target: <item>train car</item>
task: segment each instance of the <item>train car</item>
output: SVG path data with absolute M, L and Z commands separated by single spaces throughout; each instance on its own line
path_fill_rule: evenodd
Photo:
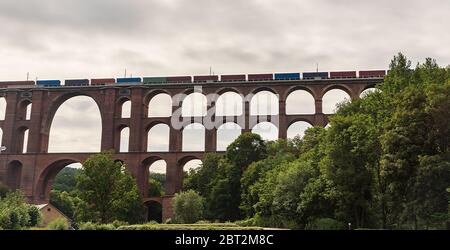
M 202 76 L 194 76 L 194 82 L 217 82 L 219 78 L 217 75 L 206 75 Z
M 327 79 L 328 77 L 328 72 L 304 72 L 303 75 L 303 79 Z
M 357 76 L 357 72 L 355 71 L 336 71 L 334 72 L 330 72 L 330 78 L 336 79 L 337 78 L 356 78 Z
M 117 78 L 116 81 L 117 84 L 132 84 L 141 83 L 142 81 L 143 80 L 139 77 L 132 77 L 130 78 Z
M 116 80 L 113 78 L 98 78 L 96 79 L 91 79 L 91 86 L 98 86 L 107 85 L 111 85 L 116 83 Z
M 244 74 L 239 74 L 235 75 L 221 75 L 221 81 L 225 82 L 240 81 L 246 81 L 246 75 Z
M 273 80 L 273 74 L 248 74 L 248 81 L 260 81 L 269 80 Z
M 172 77 L 167 77 L 167 82 L 170 83 L 192 83 L 192 77 L 190 76 L 174 76 Z
M 167 77 L 144 77 L 143 80 L 143 84 L 153 84 L 166 83 L 167 81 Z
M 59 80 L 38 80 L 36 83 L 38 87 L 57 87 L 61 86 L 61 81 Z
M 277 73 L 273 76 L 275 76 L 275 80 L 299 80 L 300 78 L 300 73 Z
M 380 77 L 384 77 L 386 75 L 386 71 L 384 70 L 367 70 L 365 71 L 359 71 L 359 77 L 362 78 Z
M 63 85 L 68 86 L 89 86 L 89 79 L 72 79 L 70 80 L 65 80 L 65 84 Z
M 0 88 L 7 88 L 22 87 L 26 87 L 35 86 L 35 82 L 33 81 L 3 81 L 5 82 L 0 82 Z

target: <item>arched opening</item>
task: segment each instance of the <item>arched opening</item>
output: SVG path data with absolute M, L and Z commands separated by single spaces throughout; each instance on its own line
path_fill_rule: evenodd
M 182 117 L 195 117 L 206 116 L 207 112 L 207 100 L 206 96 L 200 93 L 195 92 L 190 94 L 184 98 L 182 105 Z
M 129 127 L 125 127 L 121 129 L 120 134 L 120 147 L 119 152 L 124 153 L 129 152 L 129 139 L 130 131 Z
M 164 195 L 165 195 L 165 185 L 166 181 L 167 165 L 166 161 L 162 160 L 157 160 L 152 163 L 148 168 L 148 191 L 147 196 L 150 197 L 160 197 Z
M 365 89 L 365 90 L 361 92 L 360 97 L 361 98 L 363 98 L 367 96 L 368 94 L 373 93 L 381 90 L 378 89 L 376 88 L 369 88 Z
M 6 98 L 2 97 L 0 97 L 0 120 L 5 120 L 6 112 L 6 107 L 7 105 Z
M 200 168 L 202 165 L 203 164 L 201 160 L 197 159 L 193 159 L 188 161 L 183 165 L 183 184 L 185 178 L 189 176 L 187 175 L 194 173 L 192 172 Z
M 162 223 L 162 206 L 159 202 L 152 200 L 148 201 L 144 204 L 147 206 L 147 221 L 155 221 L 159 223 Z
M 29 120 L 31 119 L 31 117 L 32 103 L 31 103 L 27 105 L 26 110 L 26 118 L 24 119 Z
M 324 94 L 324 95 L 322 99 L 322 112 L 325 114 L 333 114 L 335 113 L 337 109 L 337 105 L 343 102 L 351 100 L 350 95 L 346 92 L 340 89 L 333 89 L 328 91 Z
M 242 131 L 242 129 L 238 124 L 231 122 L 230 123 L 226 123 L 220 126 L 217 130 L 217 134 L 216 139 L 217 139 L 216 148 L 217 151 L 226 151 L 226 149 L 234 140 L 238 138 Z
M 131 102 L 132 101 L 128 100 L 124 102 L 123 102 L 121 106 L 121 118 L 130 118 L 131 116 Z
M 16 152 L 20 154 L 24 154 L 27 153 L 28 141 L 29 129 L 26 127 L 20 127 L 17 132 L 17 136 L 18 135 L 15 139 L 16 143 Z
M 0 147 L 3 146 L 2 140 L 3 138 L 3 131 L 0 127 Z M 0 152 L 1 154 L 1 150 Z
M 73 220 L 74 218 L 75 209 L 74 205 L 72 201 L 76 196 L 76 175 L 78 175 L 82 168 L 82 164 L 77 162 L 76 163 L 64 162 L 64 161 L 59 164 L 54 165 L 48 173 L 48 177 L 46 185 L 46 190 L 50 190 L 49 193 L 49 202 L 64 214 Z
M 252 98 L 250 102 L 250 114 L 253 115 L 278 115 L 279 111 L 279 101 L 277 95 L 269 91 L 264 90 L 255 94 Z
M 26 129 L 23 133 L 23 141 L 22 152 L 23 154 L 27 153 L 28 141 L 29 133 L 29 129 Z
M 30 120 L 31 118 L 31 112 L 32 104 L 30 100 L 24 100 L 19 103 L 17 112 L 17 116 L 19 120 Z
M 313 96 L 308 92 L 304 90 L 296 90 L 291 93 L 288 96 L 286 100 L 286 114 L 290 115 L 299 114 L 315 114 L 315 101 Z
M 102 121 L 101 114 L 96 102 L 91 97 L 85 96 L 77 96 L 66 100 L 58 109 L 52 121 L 50 131 L 48 152 L 51 153 L 87 152 L 100 152 L 101 147 Z
M 267 122 L 262 122 L 260 123 L 259 123 L 252 128 L 252 133 L 259 134 L 263 140 L 267 140 L 271 141 L 279 139 L 278 138 L 278 129 L 273 123 Z
M 76 173 L 72 173 L 68 179 L 66 171 L 61 171 L 67 167 L 79 170 L 82 164 L 75 160 L 71 159 L 62 159 L 54 162 L 44 169 L 44 170 L 40 175 L 38 182 L 37 191 L 39 195 L 40 200 L 45 201 L 50 200 L 50 195 L 55 183 L 57 183 L 55 190 L 61 191 L 71 191 L 75 189 L 75 177 Z M 58 179 L 58 181 L 55 181 L 59 173 L 62 173 Z M 66 187 L 70 185 L 70 188 Z
M 20 189 L 21 180 L 22 170 L 23 167 L 21 162 L 17 161 L 13 161 L 8 164 L 7 173 L 7 184 L 10 189 L 14 191 Z
M 198 123 L 193 123 L 188 125 L 183 129 L 182 136 L 182 151 L 204 151 L 205 149 L 205 128 L 202 124 Z
M 150 101 L 148 105 L 148 117 L 170 117 L 172 114 L 172 99 L 170 95 L 163 93 L 162 93 L 153 97 Z
M 219 97 L 216 102 L 215 107 L 215 112 L 216 116 L 238 116 L 242 115 L 243 111 L 243 100 L 242 96 L 237 93 L 233 92 L 229 91 L 231 92 L 226 92 L 219 96 Z
M 168 152 L 169 150 L 170 132 L 170 127 L 166 124 L 157 124 L 150 128 L 148 132 L 147 143 L 147 151 L 150 152 Z
M 307 129 L 312 127 L 312 125 L 310 123 L 302 121 L 298 121 L 289 126 L 288 130 L 287 131 L 287 137 L 288 139 L 292 139 L 298 136 L 301 138 L 304 136 L 305 132 Z

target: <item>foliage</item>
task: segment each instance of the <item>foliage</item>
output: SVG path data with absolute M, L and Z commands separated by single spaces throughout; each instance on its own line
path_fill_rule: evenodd
M 188 191 L 177 193 L 172 200 L 172 204 L 173 208 L 175 222 L 182 224 L 194 223 L 200 220 L 203 216 L 204 202 L 202 197 L 196 192 L 192 190 L 188 190 Z
M 62 218 L 58 218 L 52 221 L 47 225 L 47 229 L 52 230 L 67 230 L 69 229 L 69 225 L 67 221 L 68 220 L 66 220 Z
M 236 224 L 232 223 L 208 223 L 206 224 L 146 224 L 138 225 L 122 226 L 117 229 L 120 230 L 261 230 L 264 228 L 258 227 L 250 227 L 240 226 Z
M 28 207 L 29 221 L 29 222 L 27 226 L 32 227 L 36 227 L 40 225 L 42 221 L 42 217 L 40 212 L 38 208 L 35 206 L 31 205 Z
M 311 230 L 342 230 L 346 229 L 346 227 L 345 223 L 340 222 L 336 220 L 329 218 L 321 218 L 314 220 L 307 225 L 306 229 Z
M 79 230 L 103 230 L 101 231 L 110 230 L 115 230 L 119 227 L 124 225 L 110 224 L 98 224 L 90 222 L 85 222 L 87 223 L 83 223 L 79 226 Z
M 77 177 L 77 187 L 79 191 L 79 198 L 83 201 L 79 206 L 81 212 L 85 212 L 79 216 L 85 221 L 91 221 L 104 223 L 108 223 L 117 220 L 126 221 L 130 223 L 135 223 L 143 220 L 143 205 L 141 197 L 138 191 L 136 183 L 131 174 L 127 172 L 124 165 L 120 162 L 114 162 L 110 153 L 101 153 L 92 156 L 84 162 L 83 167 Z
M 8 187 L 1 182 L 0 183 L 0 199 L 6 197 L 6 196 L 10 191 Z
M 62 192 L 65 191 L 70 193 L 76 189 L 76 176 L 80 171 L 81 170 L 76 168 L 64 167 L 56 176 L 53 185 L 53 190 L 60 191 Z
M 22 193 L 18 192 L 12 192 L 7 194 L 5 198 L 0 199 L 0 227 L 4 229 L 8 229 L 17 230 L 25 228 L 31 226 L 40 219 L 36 216 L 31 222 L 30 213 L 31 210 L 29 205 L 25 203 L 25 198 Z M 34 212 L 31 212 L 33 216 L 35 216 Z
M 164 195 L 165 193 L 164 185 L 165 181 L 165 174 L 153 173 L 151 173 L 149 177 L 148 186 L 148 196 L 151 197 L 159 197 Z

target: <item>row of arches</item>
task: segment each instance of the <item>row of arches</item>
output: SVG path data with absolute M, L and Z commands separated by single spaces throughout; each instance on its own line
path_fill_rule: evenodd
M 183 129 L 182 140 L 182 151 L 205 151 L 205 127 L 199 123 L 191 123 Z M 164 124 L 157 124 L 148 131 L 147 138 L 147 152 L 169 152 L 170 134 L 170 129 L 168 125 Z M 229 122 L 222 125 L 217 129 L 216 138 L 216 151 L 225 151 L 228 146 L 242 133 L 242 127 L 233 122 Z M 278 129 L 272 122 L 260 122 L 252 128 L 252 132 L 260 135 L 265 140 L 274 140 L 278 139 Z M 289 126 L 287 133 L 287 138 L 292 139 L 297 136 L 303 137 L 305 131 L 312 126 L 310 123 L 303 121 L 297 121 Z M 127 126 L 121 130 L 120 137 L 120 152 L 128 152 L 129 142 L 129 128 Z

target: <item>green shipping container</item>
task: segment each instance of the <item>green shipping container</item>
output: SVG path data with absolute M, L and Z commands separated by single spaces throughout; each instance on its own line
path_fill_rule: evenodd
M 165 83 L 167 82 L 167 78 L 165 77 L 144 77 L 143 79 L 143 83 L 146 84 L 152 84 Z

